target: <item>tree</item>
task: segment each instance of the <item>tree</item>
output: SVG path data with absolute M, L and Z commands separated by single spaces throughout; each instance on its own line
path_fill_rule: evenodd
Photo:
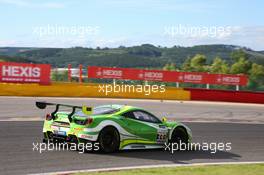
M 196 54 L 191 60 L 190 65 L 193 71 L 201 72 L 205 72 L 206 70 L 206 59 L 205 55 L 200 54 Z
M 185 62 L 182 64 L 181 69 L 182 71 L 186 71 L 187 72 L 192 71 L 191 62 L 191 58 L 187 58 Z
M 233 61 L 234 62 L 232 66 L 231 67 L 230 72 L 233 74 L 241 74 L 239 73 L 248 74 L 249 72 L 249 71 L 251 68 L 252 63 L 249 61 L 248 54 L 246 54 L 242 49 L 238 49 L 240 50 L 237 50 L 231 53 L 231 58 Z
M 250 74 L 250 79 L 258 83 L 259 84 L 264 84 L 264 67 L 263 65 L 259 65 L 255 63 L 253 63 L 249 72 Z
M 206 59 L 205 55 L 200 54 L 196 54 L 193 58 L 187 58 L 185 62 L 182 64 L 181 69 L 182 71 L 193 72 L 205 72 L 209 69 L 208 68 L 206 64 Z
M 59 72 L 57 71 L 53 71 L 51 75 L 52 76 L 52 80 L 55 81 L 67 81 L 68 79 L 68 71 Z
M 264 66 L 263 65 L 259 65 L 255 63 L 253 63 L 250 71 L 250 75 L 256 78 L 257 79 L 262 78 L 260 79 L 264 79 Z
M 229 71 L 229 67 L 227 63 L 219 57 L 216 57 L 213 62 L 210 68 L 210 72 L 213 73 L 218 73 L 227 74 Z
M 174 71 L 177 69 L 176 66 L 176 64 L 174 63 L 167 64 L 169 63 L 167 63 L 163 68 L 163 70 Z
M 237 62 L 234 63 L 231 67 L 230 72 L 233 74 L 248 74 L 248 73 L 251 68 L 252 63 L 245 58 L 243 57 L 242 57 L 238 59 Z
M 170 70 L 177 70 L 176 65 L 175 63 L 171 63 L 170 66 Z
M 248 60 L 248 56 L 242 49 L 238 49 L 240 50 L 233 51 L 230 56 L 232 57 L 230 58 L 234 61 L 232 62 L 237 62 L 242 58 L 246 59 L 247 60 Z

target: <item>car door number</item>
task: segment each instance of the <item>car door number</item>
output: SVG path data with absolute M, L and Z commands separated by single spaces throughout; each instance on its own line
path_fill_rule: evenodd
M 158 130 L 157 135 L 157 143 L 162 143 L 166 142 L 167 138 L 167 130 Z

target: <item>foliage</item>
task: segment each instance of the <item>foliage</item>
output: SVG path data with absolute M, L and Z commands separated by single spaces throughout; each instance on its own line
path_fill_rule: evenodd
M 210 73 L 220 73 L 225 74 L 229 73 L 229 67 L 227 63 L 219 57 L 216 57 L 213 62 L 210 68 Z
M 51 77 L 52 81 L 65 81 L 63 82 L 68 81 L 68 71 L 60 72 L 54 71 L 51 73 Z
M 250 50 L 246 48 L 242 48 L 238 46 L 226 45 L 204 45 L 189 47 L 183 47 L 177 46 L 169 48 L 158 46 L 159 47 L 149 44 L 144 44 L 140 46 L 127 47 L 121 46 L 117 48 L 86 48 L 82 47 L 66 48 L 65 49 L 61 48 L 0 48 L 0 55 L 14 56 L 18 56 L 15 60 L 19 61 L 23 59 L 27 62 L 33 62 L 46 63 L 50 64 L 54 67 L 67 67 L 67 64 L 72 64 L 73 66 L 78 66 L 79 64 L 88 65 L 131 67 L 137 67 L 146 68 L 157 67 L 161 68 L 168 63 L 173 63 L 177 65 L 181 65 L 189 58 L 191 58 L 198 54 L 206 56 L 206 64 L 211 64 L 217 56 L 223 59 L 229 64 L 235 62 L 234 60 L 241 57 L 245 57 L 250 61 L 264 65 L 264 53 Z M 11 57 L 4 59 L 8 61 L 13 57 Z
M 186 59 L 186 60 L 182 65 L 181 70 L 186 72 L 191 71 L 192 71 L 191 62 L 191 58 L 190 58 Z
M 176 71 L 177 70 L 176 65 L 175 63 L 167 63 L 163 68 L 163 70 L 174 71 Z
M 231 66 L 230 73 L 233 74 L 240 74 L 242 73 L 247 74 L 251 67 L 251 62 L 250 62 L 244 58 L 241 58 Z
M 236 164 L 238 165 L 216 165 L 194 166 L 187 166 L 163 168 L 159 168 L 137 169 L 127 170 L 115 171 L 97 172 L 81 173 L 77 173 L 74 175 L 135 175 L 133 174 L 142 175 L 161 175 L 159 174 L 173 175 L 177 174 L 184 175 L 206 175 L 210 174 L 215 175 L 246 175 L 244 174 L 251 175 L 262 175 L 264 170 L 264 164 L 246 164 L 242 165 Z
M 249 61 L 247 56 L 239 51 L 237 53 L 232 53 L 233 61 L 229 64 L 220 57 L 218 56 L 214 59 L 212 64 L 210 65 L 206 65 L 206 58 L 205 56 L 200 54 L 188 59 L 182 64 L 181 71 L 188 71 L 186 72 L 198 71 L 200 72 L 207 71 L 211 73 L 215 73 L 228 74 L 228 73 L 235 74 L 244 74 L 249 76 L 249 80 L 250 80 L 248 87 L 247 87 L 243 89 L 250 90 L 264 90 L 264 66 L 256 63 L 251 63 L 253 62 Z M 215 88 L 220 88 L 222 89 L 231 88 L 233 87 L 214 85 Z M 198 85 L 190 85 L 193 87 L 201 87 Z
M 235 74 L 239 74 L 241 73 L 248 74 L 249 70 L 251 69 L 251 65 L 252 65 L 251 61 L 248 60 L 248 58 L 247 54 L 240 50 L 239 50 L 235 52 L 232 52 L 231 57 L 234 63 L 231 67 L 230 69 L 230 73 Z
M 17 56 L 12 56 L 0 55 L 0 59 L 1 61 L 16 62 L 32 63 L 39 63 L 37 61 L 31 60 L 28 59 L 23 57 Z
M 240 50 L 236 50 L 232 52 L 230 56 L 233 62 L 237 62 L 242 58 L 246 59 L 247 60 L 248 60 L 248 56 L 243 50 L 239 49 Z
M 189 47 L 183 47 L 177 46 L 169 48 L 148 44 L 144 44 L 140 46 L 127 47 L 121 46 L 117 48 L 95 48 L 97 49 L 79 47 L 63 49 L 64 48 L 0 48 L 0 60 L 7 61 L 33 63 L 44 63 L 51 64 L 53 68 L 56 67 L 67 67 L 68 64 L 72 64 L 72 67 L 77 67 L 79 64 L 88 65 L 116 67 L 126 67 L 154 69 L 160 69 L 172 71 L 203 72 L 231 74 L 245 74 L 249 76 L 250 81 L 248 86 L 243 89 L 249 90 L 264 90 L 264 52 L 258 52 L 245 48 L 229 45 L 205 45 Z M 53 73 L 52 76 L 53 80 L 60 81 L 67 81 L 67 73 L 59 74 Z M 186 84 L 186 86 L 199 87 L 203 87 L 203 85 Z M 234 88 L 231 86 L 213 86 L 217 88 Z M 108 80 L 101 80 L 105 82 Z
M 205 72 L 207 70 L 206 65 L 206 59 L 205 55 L 200 54 L 196 54 L 191 60 L 190 62 L 191 70 L 197 72 Z
M 249 88 L 253 90 L 264 90 L 264 67 L 263 65 L 259 65 L 255 63 L 253 63 L 251 68 L 249 72 L 250 80 Z

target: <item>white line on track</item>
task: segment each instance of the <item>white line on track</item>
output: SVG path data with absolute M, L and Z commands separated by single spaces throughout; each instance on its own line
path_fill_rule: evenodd
M 99 172 L 115 171 L 126 170 L 141 169 L 160 168 L 178 167 L 182 167 L 199 166 L 203 166 L 210 165 L 208 166 L 219 165 L 237 165 L 256 164 L 264 164 L 264 161 L 254 161 L 250 162 L 225 162 L 207 163 L 202 163 L 184 164 L 163 164 L 153 165 L 135 166 L 120 167 L 106 168 L 94 169 L 78 170 L 66 171 L 52 172 L 44 173 L 30 174 L 33 175 L 55 175 L 53 174 L 63 175 L 76 173 L 80 173 Z

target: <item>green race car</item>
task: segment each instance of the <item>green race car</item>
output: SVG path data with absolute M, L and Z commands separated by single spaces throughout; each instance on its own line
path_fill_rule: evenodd
M 54 112 L 47 114 L 43 127 L 44 139 L 45 142 L 59 141 L 78 143 L 97 142 L 100 148 L 103 152 L 113 152 L 118 150 L 133 149 L 141 149 L 164 148 L 166 143 L 173 143 L 181 141 L 183 143 L 187 143 L 191 142 L 192 136 L 191 130 L 183 124 L 178 122 L 169 122 L 164 118 L 161 120 L 149 112 L 141 108 L 125 105 L 105 105 L 94 107 L 78 106 L 41 102 L 36 102 L 36 106 L 41 109 L 45 109 L 47 105 L 53 105 L 56 107 Z M 70 112 L 59 111 L 59 107 L 68 107 L 72 109 Z

